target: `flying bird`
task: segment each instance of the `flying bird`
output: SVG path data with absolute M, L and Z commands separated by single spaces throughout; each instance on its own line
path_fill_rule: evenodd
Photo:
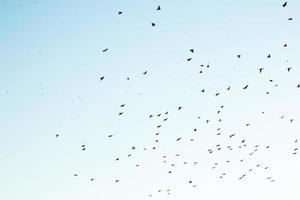
M 287 6 L 287 2 L 284 2 L 282 5 L 282 7 L 286 7 Z

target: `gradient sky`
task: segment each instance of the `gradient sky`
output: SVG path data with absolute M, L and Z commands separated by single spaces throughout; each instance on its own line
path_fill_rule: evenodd
M 293 142 L 300 137 L 300 87 L 300 56 L 300 0 L 290 0 L 286 9 L 281 6 L 283 2 L 278 0 L 213 0 L 209 1 L 197 0 L 142 0 L 81 1 L 77 0 L 0 0 L 0 199 L 11 200 L 97 200 L 102 199 L 113 200 L 126 199 L 137 200 L 146 199 L 197 200 L 202 199 L 215 200 L 219 199 L 244 200 L 283 199 L 300 200 L 300 156 L 292 155 L 294 147 L 300 149 L 300 145 Z M 230 152 L 225 150 L 211 155 L 206 150 L 219 144 L 237 147 L 244 138 L 247 142 L 247 148 Z M 151 114 L 163 113 L 169 111 L 167 122 L 161 122 L 164 117 L 147 118 Z M 238 178 L 250 168 L 256 169 L 239 182 Z M 248 155 L 256 145 L 260 145 L 260 149 L 252 158 Z M 162 124 L 159 137 L 155 136 L 158 124 Z M 188 184 L 189 179 L 198 185 L 195 189 Z M 220 168 L 210 169 L 215 162 L 219 162 Z M 222 135 L 216 136 L 216 128 L 221 128 Z M 221 105 L 225 105 L 220 114 L 216 114 Z M 81 151 L 81 144 L 86 144 L 86 151 Z M 218 178 L 224 171 L 226 175 L 222 180 Z M 163 155 L 167 156 L 167 163 L 163 163 Z M 261 67 L 265 68 L 262 74 L 257 71 Z M 233 133 L 237 135 L 231 139 L 227 136 Z M 276 182 L 266 180 L 270 175 Z M 136 150 L 132 153 L 131 146 L 136 146 Z M 292 67 L 291 72 L 287 72 L 286 67 Z M 181 142 L 175 142 L 178 137 L 182 137 Z M 171 195 L 166 194 L 167 189 L 171 189 Z M 241 90 L 248 83 L 249 89 Z M 176 110 L 180 106 L 184 107 L 182 111 Z M 159 4 L 162 10 L 155 11 Z M 115 157 L 120 157 L 120 162 L 115 161 Z M 196 53 L 188 52 L 192 47 Z M 261 168 L 255 168 L 256 164 L 261 164 Z M 100 83 L 100 76 L 106 76 Z M 107 53 L 101 51 L 109 47 Z M 241 58 L 237 59 L 237 54 L 242 54 Z M 186 160 L 189 165 L 181 165 Z M 209 64 L 211 68 L 201 66 Z M 123 116 L 117 116 L 123 110 Z M 230 85 L 231 91 L 225 90 Z M 127 104 L 123 109 L 120 104 Z M 159 143 L 153 142 L 158 137 Z M 239 162 L 244 157 L 245 163 Z M 232 160 L 226 165 L 225 160 Z M 157 26 L 151 27 L 153 21 Z M 286 42 L 288 47 L 282 48 Z M 194 58 L 187 63 L 189 57 Z M 147 75 L 141 74 L 147 70 Z M 197 165 L 190 164 L 196 161 Z M 206 124 L 208 118 L 211 122 Z M 128 158 L 130 152 L 133 156 Z

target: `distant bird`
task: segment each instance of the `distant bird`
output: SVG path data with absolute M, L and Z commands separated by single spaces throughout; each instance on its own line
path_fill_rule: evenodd
M 288 69 L 287 67 L 287 71 L 290 72 L 290 71 L 292 68 L 293 67 L 289 67 Z
M 287 2 L 286 2 L 282 4 L 282 7 L 286 7 L 287 6 Z
M 267 58 L 271 58 L 271 56 L 272 55 L 268 54 Z
M 284 44 L 283 47 L 287 47 L 287 44 Z
M 118 14 L 120 15 L 124 12 L 121 11 L 119 11 Z
M 192 58 L 188 58 L 187 60 L 188 62 L 192 60 Z
M 289 21 L 293 20 L 293 18 L 288 18 Z
M 178 110 L 181 110 L 183 108 L 180 106 L 179 105 Z
M 119 116 L 123 114 L 123 112 L 119 112 Z
M 148 74 L 147 73 L 147 71 L 143 72 L 144 75 Z
M 108 51 L 108 48 L 105 49 L 101 51 L 104 52 Z
M 93 177 L 92 179 L 91 177 L 90 181 L 94 181 Z
M 243 87 L 243 89 L 247 89 L 248 87 L 248 85 L 247 85 Z
M 237 58 L 241 58 L 241 55 L 237 55 Z
M 153 28 L 156 24 L 155 23 L 151 23 L 151 25 Z
M 263 73 L 261 72 L 265 69 L 263 68 L 259 68 L 259 73 Z
M 120 107 L 124 107 L 125 105 L 126 104 L 121 104 Z
M 110 137 L 110 138 L 114 136 L 112 134 L 107 136 Z
M 194 49 L 190 49 L 190 52 L 194 53 Z
M 161 10 L 161 8 L 159 4 L 158 7 L 157 6 L 156 10 Z
M 79 174 L 74 174 L 73 176 L 77 177 L 78 175 Z
M 177 138 L 176 141 L 177 141 L 181 140 L 181 136 L 180 138 Z
M 59 137 L 59 134 L 56 134 L 56 138 Z

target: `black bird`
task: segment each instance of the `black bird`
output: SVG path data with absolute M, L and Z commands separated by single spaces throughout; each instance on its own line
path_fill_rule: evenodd
M 188 58 L 187 61 L 190 62 L 188 61 L 192 60 L 192 58 Z
M 190 52 L 194 53 L 194 49 L 190 49 Z
M 287 6 L 287 2 L 286 2 L 282 4 L 282 7 L 286 7 Z
M 151 23 L 151 25 L 153 28 L 156 24 L 155 23 Z
M 271 56 L 272 55 L 268 54 L 267 58 L 271 58 Z
M 105 76 L 100 77 L 100 81 L 101 81 L 105 78 L 104 77 Z
M 248 87 L 248 86 L 247 84 L 244 88 L 243 86 L 243 89 L 247 89 Z
M 177 141 L 181 140 L 181 136 L 180 138 L 177 138 L 176 142 Z
M 148 74 L 147 73 L 147 71 L 143 72 L 144 75 Z
M 179 106 L 178 109 L 179 110 L 181 110 L 183 108 Z
M 262 73 L 262 71 L 265 69 L 263 68 L 259 68 L 259 72 Z
M 121 104 L 120 107 L 124 107 L 125 105 L 126 104 Z
M 108 48 L 105 49 L 101 51 L 104 52 L 108 51 Z
M 287 71 L 290 72 L 290 71 L 292 68 L 293 67 L 289 67 L 288 69 L 287 67 Z
M 59 137 L 59 134 L 56 134 L 56 138 Z
M 284 44 L 283 47 L 287 47 L 287 44 Z
M 111 135 L 108 135 L 108 137 L 113 137 L 112 133 Z
M 161 6 L 160 8 L 159 4 L 156 10 L 161 10 Z
M 237 55 L 238 58 L 241 58 L 241 55 Z
M 288 18 L 289 21 L 293 20 L 293 18 Z

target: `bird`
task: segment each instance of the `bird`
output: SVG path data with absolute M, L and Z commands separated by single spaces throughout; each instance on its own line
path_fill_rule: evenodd
M 271 58 L 271 56 L 272 55 L 268 54 L 267 58 Z
M 238 56 L 237 54 L 237 58 L 241 58 L 241 57 L 240 53 Z
M 118 15 L 120 15 L 124 12 L 120 11 L 119 10 Z
M 151 25 L 153 28 L 156 24 L 155 23 L 151 23 Z
M 59 134 L 56 134 L 56 138 L 59 137 Z
M 178 110 L 181 110 L 183 108 L 180 106 L 179 105 Z
M 194 49 L 190 49 L 190 52 L 194 53 Z
M 286 7 L 287 6 L 287 2 L 284 2 L 282 5 L 282 7 Z
M 108 51 L 108 48 L 104 49 L 101 51 L 104 52 Z
M 293 18 L 288 18 L 289 21 L 293 20 Z
M 263 73 L 261 72 L 265 69 L 263 68 L 259 68 L 259 73 Z
M 293 67 L 289 67 L 288 69 L 287 67 L 287 71 L 290 72 L 290 71 L 292 68 Z
M 161 8 L 159 4 L 158 7 L 157 6 L 156 10 L 161 10 Z
M 107 136 L 110 137 L 110 138 L 114 136 L 112 134 Z
M 188 58 L 187 60 L 188 62 L 192 60 L 192 58 Z
M 146 75 L 147 73 L 147 71 L 143 72 L 143 75 Z
M 243 87 L 243 89 L 247 89 L 248 87 L 248 85 L 247 85 Z
M 104 76 L 101 76 L 100 79 L 101 82 L 104 78 Z
M 120 107 L 124 107 L 125 105 L 126 104 L 121 104 Z

